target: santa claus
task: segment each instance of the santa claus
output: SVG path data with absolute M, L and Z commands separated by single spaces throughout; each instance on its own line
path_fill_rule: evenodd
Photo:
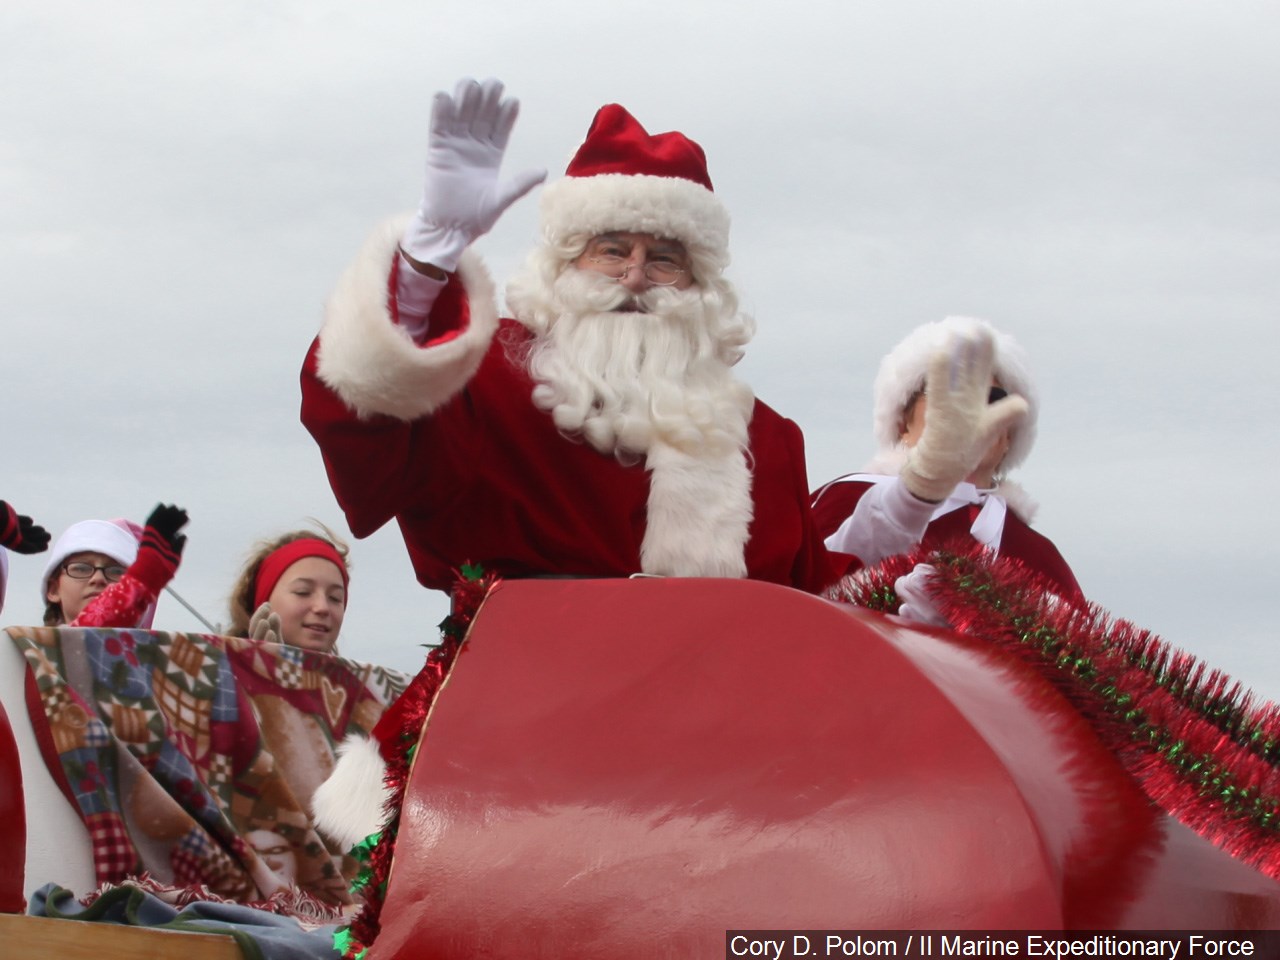
M 508 319 L 499 317 L 492 281 L 471 246 L 509 206 L 543 180 L 541 171 L 503 178 L 499 170 L 518 109 L 498 81 L 466 81 L 434 100 L 422 203 L 416 215 L 381 225 L 340 280 L 304 368 L 302 418 L 322 450 L 331 485 L 356 537 L 368 536 L 393 517 L 398 522 L 421 584 L 448 590 L 463 563 L 475 563 L 502 577 L 659 575 L 757 578 L 817 592 L 843 571 L 811 522 L 802 437 L 798 427 L 758 400 L 732 370 L 755 330 L 723 273 L 728 263 L 729 215 L 713 190 L 702 148 L 678 132 L 650 135 L 620 105 L 602 107 L 563 178 L 542 192 L 542 242 L 507 288 Z

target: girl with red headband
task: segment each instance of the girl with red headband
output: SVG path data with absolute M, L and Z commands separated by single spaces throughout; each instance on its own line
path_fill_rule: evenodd
M 250 557 L 241 573 L 231 598 L 231 634 L 287 644 L 322 653 L 334 653 L 345 613 L 349 578 L 346 560 L 347 546 L 326 530 L 327 537 L 308 530 L 296 530 L 260 544 Z

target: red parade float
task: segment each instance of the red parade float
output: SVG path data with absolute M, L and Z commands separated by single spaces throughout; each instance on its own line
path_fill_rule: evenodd
M 914 626 L 892 616 L 755 581 L 642 579 L 505 581 L 489 588 L 408 752 L 397 819 L 373 849 L 369 899 L 346 945 L 373 960 L 431 957 L 723 957 L 728 929 L 941 930 L 1260 930 L 1280 927 L 1280 884 L 1266 831 L 1230 812 L 1160 768 L 1160 749 L 1117 747 L 1118 729 L 1034 661 L 991 639 L 993 623 L 971 616 L 968 635 Z M 7 753 L 5 783 L 45 774 L 22 771 Z M 1271 715 L 1241 707 L 1260 724 Z

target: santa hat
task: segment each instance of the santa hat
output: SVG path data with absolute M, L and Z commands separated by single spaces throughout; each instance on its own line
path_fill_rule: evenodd
M 92 519 L 78 522 L 67 528 L 54 544 L 39 584 L 41 602 L 45 600 L 46 589 L 50 579 L 67 558 L 78 553 L 92 552 L 106 555 L 126 568 L 134 562 L 143 533 L 143 528 L 127 519 L 118 518 L 108 521 Z M 142 626 L 149 626 L 154 607 L 149 609 Z
M 722 271 L 728 264 L 729 215 L 723 204 L 715 197 L 702 147 L 677 131 L 651 135 L 621 105 L 609 104 L 598 110 L 586 138 L 570 162 L 565 177 L 545 188 L 541 198 L 543 230 L 547 241 L 555 245 L 575 235 L 593 236 L 612 231 L 647 233 L 681 241 L 703 270 Z
M 43 601 L 46 586 L 53 573 L 71 556 L 78 553 L 93 552 L 105 555 L 127 568 L 135 561 L 143 530 L 139 526 L 125 519 L 109 520 L 87 520 L 76 523 L 67 528 L 53 545 L 39 585 Z
M 900 465 L 905 452 L 900 443 L 904 411 L 913 397 L 924 388 L 929 361 L 935 352 L 946 347 L 951 336 L 976 328 L 984 329 L 993 335 L 995 347 L 994 375 L 999 384 L 1008 391 L 1022 396 L 1028 404 L 1028 414 L 1011 432 L 1009 449 L 1001 465 L 1001 473 L 1010 470 L 1025 460 L 1034 444 L 1039 404 L 1025 352 L 1011 336 L 997 330 L 986 320 L 952 315 L 940 321 L 922 325 L 911 332 L 882 360 L 874 385 L 874 403 L 873 422 L 878 451 L 870 470 L 883 473 L 888 465 Z

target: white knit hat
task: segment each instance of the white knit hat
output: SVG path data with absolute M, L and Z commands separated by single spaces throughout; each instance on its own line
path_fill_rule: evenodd
M 946 347 L 951 336 L 977 327 L 989 331 L 993 336 L 995 347 L 994 375 L 1000 386 L 1023 397 L 1028 404 L 1028 414 L 1011 432 L 1009 449 L 1000 467 L 1002 474 L 1026 460 L 1035 441 L 1039 404 L 1025 352 L 1011 336 L 996 330 L 987 320 L 951 315 L 943 320 L 919 326 L 909 334 L 882 360 L 874 385 L 873 427 L 878 449 L 870 471 L 883 472 L 889 464 L 900 466 L 905 451 L 900 442 L 903 414 L 912 397 L 924 388 L 929 361 L 935 352 Z
M 91 519 L 76 523 L 67 528 L 53 545 L 39 585 L 41 602 L 45 600 L 46 587 L 51 577 L 67 558 L 77 553 L 92 552 L 104 554 L 127 568 L 133 563 L 136 557 L 142 533 L 141 527 L 123 518 L 109 521 Z

